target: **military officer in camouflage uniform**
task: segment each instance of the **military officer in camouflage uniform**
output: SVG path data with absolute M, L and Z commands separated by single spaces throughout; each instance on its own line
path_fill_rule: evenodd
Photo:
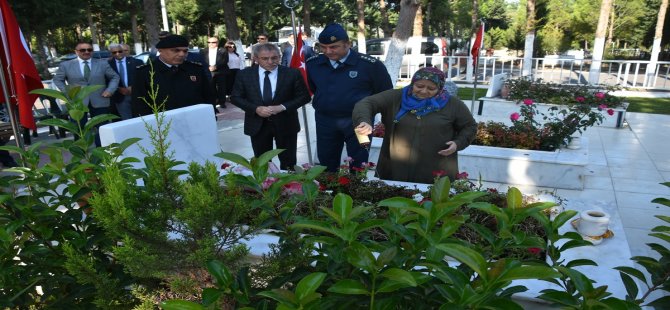
M 139 66 L 136 71 L 133 93 L 132 108 L 134 117 L 152 114 L 152 108 L 142 99 L 145 99 L 151 103 L 149 96 L 151 81 L 150 73 L 153 68 L 154 74 L 153 80 L 154 88 L 158 87 L 157 104 L 161 104 L 166 98 L 164 110 L 170 110 L 203 103 L 213 104 L 214 98 L 209 86 L 208 81 L 201 64 L 186 60 L 188 52 L 188 41 L 185 37 L 178 35 L 171 35 L 157 42 L 156 47 L 160 52 L 159 56 L 145 65 Z
M 335 171 L 339 168 L 343 144 L 346 143 L 347 153 L 353 160 L 353 166 L 358 166 L 368 160 L 368 151 L 360 146 L 355 135 L 352 122 L 352 112 L 355 104 L 363 98 L 392 88 L 392 83 L 385 66 L 378 60 L 368 55 L 359 53 L 350 49 L 351 45 L 348 35 L 342 26 L 338 24 L 329 24 L 318 37 L 322 54 L 309 58 L 306 63 L 309 85 L 314 94 L 312 103 L 315 110 L 315 114 L 317 137 L 317 153 L 320 164 L 326 166 L 328 171 Z

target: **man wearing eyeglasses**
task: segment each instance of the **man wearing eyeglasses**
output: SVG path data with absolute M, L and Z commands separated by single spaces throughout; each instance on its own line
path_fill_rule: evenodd
M 81 42 L 76 45 L 75 51 L 77 58 L 67 61 L 61 63 L 53 79 L 53 84 L 62 91 L 66 91 L 66 81 L 68 87 L 75 86 L 101 85 L 105 86 L 90 94 L 90 96 L 84 99 L 84 104 L 88 106 L 89 112 L 91 117 L 110 113 L 110 98 L 117 89 L 120 79 L 119 75 L 114 71 L 106 61 L 99 59 L 92 58 L 93 49 L 91 44 L 85 42 Z M 99 136 L 96 131 L 95 140 L 96 146 L 100 146 Z M 82 127 L 86 122 L 86 117 L 84 117 Z
M 156 47 L 160 53 L 158 57 L 137 68 L 132 91 L 132 106 L 133 116 L 140 116 L 154 114 L 150 104 L 164 104 L 161 110 L 170 110 L 203 103 L 213 104 L 214 99 L 211 93 L 207 77 L 202 64 L 193 62 L 187 60 L 189 42 L 185 37 L 178 35 L 171 35 L 157 42 Z M 152 86 L 158 89 L 156 102 L 152 102 L 149 95 Z
M 139 60 L 132 57 L 127 57 L 127 53 L 123 44 L 110 44 L 109 49 L 113 57 L 108 62 L 110 66 L 120 77 L 119 87 L 118 88 L 111 98 L 111 103 L 110 108 L 111 112 L 119 116 L 123 121 L 132 117 L 131 99 L 132 85 L 134 80 L 135 68 L 144 64 Z
M 209 37 L 207 41 L 208 47 L 200 50 L 200 54 L 212 77 L 210 84 L 211 92 L 216 95 L 215 105 L 219 105 L 223 108 L 226 108 L 226 91 L 225 87 L 226 83 L 225 78 L 228 71 L 228 51 L 218 47 L 218 38 L 214 37 Z

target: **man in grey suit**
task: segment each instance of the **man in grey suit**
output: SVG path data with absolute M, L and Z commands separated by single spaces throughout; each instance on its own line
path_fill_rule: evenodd
M 91 117 L 110 113 L 110 98 L 117 89 L 120 79 L 119 75 L 112 69 L 106 60 L 96 59 L 92 58 L 93 49 L 91 44 L 83 42 L 76 44 L 75 51 L 77 58 L 61 63 L 53 79 L 53 83 L 62 91 L 66 90 L 66 81 L 69 86 L 74 86 L 103 85 L 104 87 L 97 90 L 84 100 L 84 105 L 88 106 L 89 112 Z M 95 138 L 96 146 L 100 146 L 99 136 L 96 131 Z M 82 121 L 82 125 L 86 123 L 86 115 Z

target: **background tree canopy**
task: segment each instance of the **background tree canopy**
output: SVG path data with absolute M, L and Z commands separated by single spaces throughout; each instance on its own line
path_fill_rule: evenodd
M 99 44 L 102 49 L 113 42 L 140 43 L 144 51 L 149 47 L 150 28 L 146 23 L 146 4 L 153 3 L 156 9 L 154 13 L 160 21 L 160 0 L 91 0 L 87 1 L 69 0 L 10 0 L 24 33 L 29 39 L 34 53 L 44 55 L 70 53 L 77 41 L 92 41 Z M 166 0 L 170 30 L 188 36 L 194 46 L 203 46 L 207 36 L 228 37 L 224 23 L 224 2 L 235 2 L 234 17 L 240 30 L 240 39 L 245 44 L 253 43 L 257 33 L 268 33 L 272 41 L 277 41 L 277 30 L 290 24 L 290 11 L 278 0 L 243 1 L 239 0 Z M 540 56 L 572 49 L 591 49 L 601 0 L 536 0 L 537 28 L 536 53 Z M 614 10 L 610 20 L 611 26 L 607 40 L 607 50 L 609 54 L 628 49 L 650 50 L 660 0 L 619 0 L 614 2 Z M 485 48 L 520 50 L 523 46 L 525 18 L 525 0 L 479 0 L 478 15 L 486 24 Z M 451 44 L 450 49 L 465 48 L 472 28 L 473 0 L 419 0 L 424 36 L 435 35 L 449 37 Z M 366 38 L 390 36 L 397 22 L 400 8 L 400 0 L 365 0 Z M 328 1 L 311 1 L 310 23 L 314 26 L 324 26 L 332 21 L 344 24 L 352 34 L 356 32 L 356 0 L 332 0 Z M 296 17 L 303 19 L 302 0 L 296 9 Z M 386 11 L 387 19 L 383 18 L 382 6 Z M 663 43 L 667 46 L 667 34 Z M 388 32 L 383 30 L 388 23 Z

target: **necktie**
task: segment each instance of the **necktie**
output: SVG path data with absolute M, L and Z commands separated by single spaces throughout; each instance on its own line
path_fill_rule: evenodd
M 125 70 L 124 65 L 122 61 L 118 61 L 117 63 L 118 71 L 119 74 L 123 83 L 123 86 L 127 86 L 127 83 Z
M 342 65 L 342 61 L 341 63 L 339 60 L 335 62 L 335 66 L 334 67 L 335 69 L 341 66 Z
M 88 63 L 88 61 L 84 61 L 84 77 L 87 81 L 89 79 L 90 75 L 90 67 Z
M 263 102 L 267 105 L 271 104 L 272 102 L 272 88 L 270 80 L 269 75 L 272 71 L 265 71 L 265 75 L 263 89 Z
M 177 65 L 173 65 L 172 67 L 171 65 L 171 70 L 174 74 L 175 73 L 178 71 L 178 67 Z

